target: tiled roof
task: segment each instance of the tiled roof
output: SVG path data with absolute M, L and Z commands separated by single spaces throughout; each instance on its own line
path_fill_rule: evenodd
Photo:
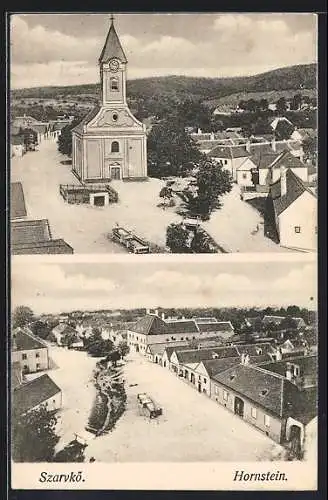
M 264 354 L 272 350 L 271 344 L 268 342 L 262 342 L 264 343 L 254 344 L 241 344 L 235 347 L 237 348 L 239 354 L 247 354 L 250 356 L 258 356 L 262 354 Z M 261 354 L 259 354 L 259 350 L 261 350 Z
M 213 379 L 228 388 L 236 392 L 266 409 L 272 413 L 281 417 L 283 416 L 285 408 L 284 399 L 286 385 L 293 385 L 282 377 L 252 365 L 244 365 L 240 364 L 221 373 L 214 375 Z M 291 387 L 291 392 L 294 390 Z
M 136 324 L 133 330 L 134 332 L 149 335 L 165 334 L 169 335 L 173 334 L 190 333 L 198 333 L 197 326 L 193 320 L 188 320 L 167 322 L 155 315 L 147 315 L 139 320 Z
M 12 245 L 24 243 L 35 243 L 41 241 L 46 241 L 51 239 L 50 234 L 49 223 L 47 219 L 43 219 L 39 220 L 35 220 L 13 221 L 11 224 L 11 241 Z
M 72 129 L 72 132 L 83 133 L 83 129 L 84 125 L 86 125 L 96 116 L 100 109 L 100 107 L 101 106 L 97 105 L 92 109 L 87 113 L 87 114 L 81 121 L 81 122 Z
M 288 150 L 284 150 L 282 155 L 278 158 L 274 165 L 275 169 L 276 167 L 281 168 L 279 167 L 284 166 L 286 168 L 306 168 L 306 166 L 300 159 L 295 156 Z
M 210 378 L 211 378 L 215 375 L 224 371 L 232 367 L 233 366 L 240 364 L 240 357 L 238 356 L 236 357 L 230 357 L 218 359 L 203 360 L 200 364 L 202 364 L 206 370 Z
M 309 355 L 307 356 L 301 355 L 289 358 L 288 356 L 282 360 L 263 364 L 261 367 L 266 370 L 285 376 L 286 371 L 287 367 L 287 363 L 292 362 L 300 367 L 302 376 L 312 376 L 317 377 L 318 373 L 318 357 L 315 353 L 315 355 Z
M 65 323 L 61 323 L 52 329 L 52 332 L 55 334 L 60 334 L 62 335 L 70 333 L 71 334 L 75 334 L 78 332 L 72 326 L 68 325 Z
M 103 48 L 99 59 L 99 63 L 107 63 L 110 59 L 114 58 L 118 58 L 122 62 L 126 64 L 127 60 L 120 42 L 113 23 L 112 22 Z
M 180 364 L 191 363 L 198 363 L 203 360 L 217 359 L 222 358 L 239 356 L 237 350 L 235 347 L 225 347 L 223 348 L 202 349 L 194 350 L 196 349 L 191 350 L 179 351 L 176 352 L 177 357 Z
M 265 315 L 262 320 L 263 325 L 264 324 L 273 323 L 273 322 L 277 323 L 281 323 L 285 318 L 284 316 L 266 315 Z
M 177 348 L 184 348 L 188 347 L 188 342 L 180 341 L 176 341 L 178 342 L 162 343 L 152 344 L 148 344 L 147 349 L 151 354 L 164 354 L 164 351 L 168 349 L 168 348 L 172 348 L 172 352 Z
M 308 188 L 304 184 L 300 178 L 289 168 L 286 173 L 287 193 L 281 197 L 281 178 L 270 187 L 270 195 L 273 201 L 274 210 L 277 216 L 281 214 L 285 210 L 300 196 L 306 191 L 315 197 L 315 194 Z
M 41 404 L 60 392 L 61 390 L 46 373 L 45 374 L 31 381 L 16 388 L 13 393 L 13 412 L 21 415 Z
M 13 334 L 13 344 L 12 346 L 13 350 L 18 351 L 41 349 L 47 348 L 47 344 L 37 337 L 32 334 L 29 329 L 25 328 L 19 328 L 14 329 Z
M 216 322 L 200 323 L 199 322 L 198 327 L 201 332 L 231 332 L 235 331 L 230 321 L 225 321 L 223 322 Z
M 24 195 L 22 184 L 21 182 L 15 182 L 10 184 L 10 196 L 11 200 L 10 209 L 10 214 L 12 219 L 18 218 L 25 217 L 27 214 Z
M 279 157 L 281 153 L 276 153 L 272 151 L 271 152 L 263 153 L 259 152 L 257 153 L 255 152 L 251 157 L 252 162 L 260 169 L 268 169 Z
M 55 240 L 41 241 L 22 243 L 11 243 L 11 253 L 14 255 L 39 254 L 73 254 L 74 252 L 73 248 L 69 245 L 62 239 L 57 239 Z

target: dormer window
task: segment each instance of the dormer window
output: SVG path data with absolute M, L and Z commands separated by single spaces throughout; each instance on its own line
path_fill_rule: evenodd
M 111 91 L 119 91 L 119 82 L 117 77 L 111 77 L 110 80 L 110 87 Z
M 260 396 L 265 397 L 269 392 L 269 390 L 267 389 L 262 390 L 260 392 Z

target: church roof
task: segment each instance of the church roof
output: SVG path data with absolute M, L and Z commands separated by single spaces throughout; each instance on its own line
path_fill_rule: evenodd
M 113 23 L 112 21 L 109 31 L 102 51 L 99 59 L 99 63 L 107 63 L 110 59 L 114 58 L 118 58 L 122 62 L 126 64 L 127 60 L 120 42 Z

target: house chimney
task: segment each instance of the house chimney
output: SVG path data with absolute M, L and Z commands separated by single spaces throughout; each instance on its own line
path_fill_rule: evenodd
M 276 152 L 276 139 L 274 136 L 271 143 L 272 150 L 275 152 Z
M 212 131 L 210 135 L 210 140 L 213 141 L 215 140 L 214 134 Z
M 290 381 L 291 381 L 293 377 L 292 368 L 290 364 L 288 363 L 287 362 L 286 375 L 286 379 Z
M 161 318 L 164 322 L 165 320 L 165 314 L 163 311 L 161 314 Z
M 282 360 L 282 352 L 281 348 L 278 348 L 277 350 L 276 357 L 276 361 L 278 361 Z
M 249 154 L 251 151 L 251 141 L 249 140 L 248 139 L 245 145 L 246 149 L 246 150 Z
M 241 355 L 241 363 L 242 365 L 245 364 L 245 355 L 243 352 Z
M 154 314 L 157 316 L 159 316 L 159 311 L 157 307 L 154 311 Z
M 201 134 L 202 132 L 203 131 L 199 128 L 198 127 L 197 134 Z
M 147 307 L 146 312 L 147 315 L 150 314 L 150 309 L 148 308 Z
M 286 175 L 287 169 L 283 166 L 281 166 L 280 171 L 280 178 L 281 192 L 281 196 L 285 196 L 287 193 L 287 179 Z

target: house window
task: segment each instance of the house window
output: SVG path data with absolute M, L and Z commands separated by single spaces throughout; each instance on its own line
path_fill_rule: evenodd
M 119 142 L 117 141 L 113 141 L 111 145 L 111 152 L 114 153 L 118 153 L 119 151 Z
M 268 415 L 264 415 L 264 424 L 266 427 L 270 427 L 270 417 Z
M 116 77 L 111 77 L 110 80 L 110 85 L 111 91 L 119 91 L 119 85 L 118 78 Z
M 36 367 L 37 370 L 40 369 L 40 364 L 38 363 L 37 362 Z
M 207 379 L 205 378 L 204 377 L 203 381 L 206 385 L 207 382 Z
M 245 173 L 243 173 L 242 176 L 243 179 L 247 179 L 247 174 Z
M 256 419 L 257 417 L 257 409 L 253 407 L 251 409 L 251 414 L 252 418 Z
M 228 164 L 228 160 L 224 160 L 224 165 L 227 165 Z
M 24 371 L 28 371 L 28 365 L 24 365 L 23 367 Z
M 215 386 L 215 394 L 217 394 L 218 396 L 219 392 L 219 387 L 217 386 Z
M 228 392 L 224 390 L 223 393 L 223 398 L 226 402 L 228 399 Z
M 27 354 L 22 354 L 22 360 L 26 360 L 27 358 Z
M 36 358 L 39 358 L 40 357 L 40 353 L 37 352 L 35 355 Z
M 300 370 L 299 366 L 294 366 L 294 375 L 298 377 L 300 374 Z
M 294 227 L 295 233 L 301 233 L 301 227 L 300 226 L 296 226 Z
M 53 402 L 54 405 L 56 402 L 56 400 L 54 398 L 52 402 Z

